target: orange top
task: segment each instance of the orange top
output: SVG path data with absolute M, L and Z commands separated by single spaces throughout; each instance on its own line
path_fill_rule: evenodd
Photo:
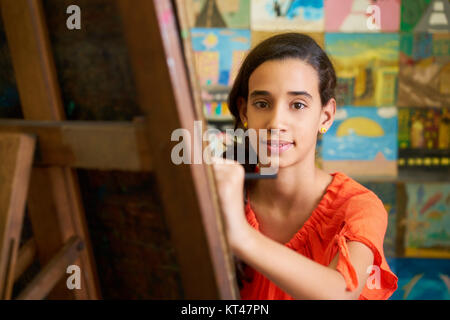
M 333 178 L 320 202 L 302 227 L 285 246 L 323 265 L 328 266 L 339 251 L 339 258 L 336 270 L 344 276 L 348 290 L 355 290 L 358 286 L 358 278 L 349 258 L 347 241 L 358 241 L 369 247 L 374 255 L 374 266 L 367 272 L 372 272 L 359 298 L 360 300 L 371 299 L 388 299 L 397 288 L 397 277 L 390 269 L 384 256 L 383 247 L 383 241 L 387 226 L 387 213 L 380 199 L 372 192 L 343 173 L 338 172 L 331 174 Z M 242 300 L 292 300 L 293 298 L 283 291 L 263 275 L 249 266 L 245 266 L 245 273 L 251 280 L 243 280 L 243 286 L 240 292 Z M 259 231 L 259 225 L 247 194 L 247 199 L 245 209 L 246 217 L 251 226 Z

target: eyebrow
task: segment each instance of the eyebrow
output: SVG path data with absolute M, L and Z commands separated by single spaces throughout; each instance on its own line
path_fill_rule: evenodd
M 306 91 L 291 91 L 287 92 L 287 94 L 292 96 L 296 96 L 300 95 L 308 97 L 310 99 L 312 99 L 312 95 L 310 94 Z M 256 90 L 251 92 L 250 97 L 261 96 L 269 96 L 272 94 L 268 91 L 262 90 Z

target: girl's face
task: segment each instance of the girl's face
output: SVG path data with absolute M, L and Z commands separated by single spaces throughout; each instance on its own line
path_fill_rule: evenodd
M 241 100 L 239 108 L 242 122 L 248 121 L 248 129 L 256 129 L 259 138 L 259 129 L 279 129 L 279 144 L 271 143 L 270 130 L 267 134 L 268 144 L 262 146 L 268 148 L 268 153 L 277 148 L 279 155 L 279 167 L 283 168 L 299 162 L 309 157 L 314 158 L 317 135 L 322 127 L 329 128 L 333 120 L 335 109 L 335 100 L 331 99 L 327 105 L 322 107 L 319 90 L 319 81 L 318 74 L 313 67 L 299 59 L 272 60 L 264 62 L 252 73 L 249 79 L 249 93 L 246 101 Z M 272 137 L 275 141 L 278 137 Z

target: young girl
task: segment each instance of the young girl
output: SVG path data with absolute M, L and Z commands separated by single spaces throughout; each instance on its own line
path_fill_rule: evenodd
M 245 263 L 243 285 L 240 291 L 241 299 L 388 299 L 397 288 L 397 278 L 391 271 L 383 254 L 383 241 L 387 226 L 387 214 L 382 203 L 375 194 L 341 172 L 329 174 L 315 167 L 315 149 L 318 134 L 325 134 L 333 123 L 336 107 L 334 92 L 336 84 L 336 75 L 330 60 L 321 48 L 308 36 L 295 33 L 288 33 L 272 37 L 262 42 L 249 53 L 242 65 L 229 97 L 229 107 L 236 120 L 236 127 L 259 130 L 279 129 L 279 143 L 269 135 L 267 142 L 268 151 L 279 151 L 277 179 L 261 179 L 245 185 L 245 202 L 241 201 L 244 188 L 244 171 L 259 169 L 247 164 L 243 166 L 234 160 L 217 161 L 213 164 L 223 213 L 228 241 L 235 256 Z

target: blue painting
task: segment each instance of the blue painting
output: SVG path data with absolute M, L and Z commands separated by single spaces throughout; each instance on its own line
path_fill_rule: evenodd
M 406 252 L 407 256 L 416 255 L 430 254 L 430 252 L 437 252 L 433 255 L 438 255 L 441 250 L 443 255 L 450 250 L 450 183 L 405 183 L 407 194 L 407 214 L 405 244 Z M 420 250 L 416 249 L 432 249 L 432 251 Z
M 205 116 L 209 119 L 224 120 L 232 120 L 231 115 L 227 103 L 228 94 L 241 65 L 251 45 L 251 37 L 250 30 L 211 28 L 191 28 L 192 47 L 194 52 L 195 62 L 196 74 L 201 90 L 201 94 Z
M 397 157 L 397 108 L 352 107 L 343 107 L 337 109 L 334 122 L 332 126 L 323 138 L 323 160 L 374 160 L 377 156 L 381 156 L 390 161 L 396 161 Z
M 408 258 L 388 258 L 387 261 L 391 269 L 398 278 L 398 288 L 391 297 L 390 300 L 450 300 L 450 259 L 430 259 Z
M 324 31 L 324 0 L 252 0 L 251 5 L 251 30 L 262 30 L 266 31 L 281 30 L 314 31 L 319 32 Z
M 212 85 L 216 84 L 228 86 L 236 74 L 236 72 L 250 47 L 250 30 L 209 28 L 191 28 L 192 45 L 196 58 L 196 66 L 201 85 Z

